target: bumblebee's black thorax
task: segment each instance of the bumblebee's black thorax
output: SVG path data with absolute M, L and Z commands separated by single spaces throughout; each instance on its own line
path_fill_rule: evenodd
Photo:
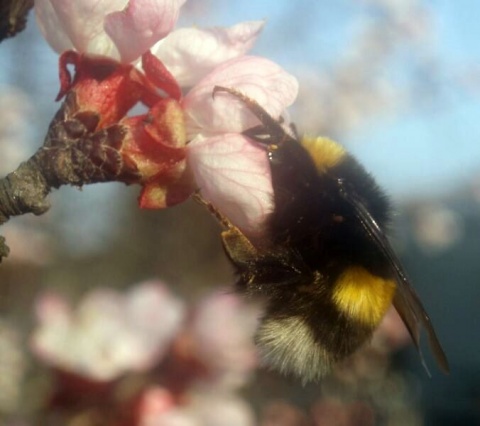
M 292 139 L 285 142 L 276 149 L 270 152 L 270 159 L 274 192 L 275 208 L 269 219 L 268 226 L 273 245 L 284 245 L 298 252 L 309 267 L 325 274 L 334 276 L 351 264 L 360 264 L 373 273 L 385 276 L 389 269 L 378 252 L 377 246 L 362 227 L 354 209 L 342 196 L 340 182 L 346 190 L 355 194 L 367 207 L 371 215 L 383 229 L 387 226 L 389 215 L 389 203 L 372 178 L 353 157 L 345 153 L 333 167 L 325 168 L 315 163 L 308 151 L 298 142 Z

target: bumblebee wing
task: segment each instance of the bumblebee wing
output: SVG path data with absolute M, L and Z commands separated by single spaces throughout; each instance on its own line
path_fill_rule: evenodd
M 434 330 L 432 324 L 428 315 L 425 311 L 420 301 L 418 296 L 412 286 L 407 282 L 400 283 L 400 280 L 393 303 L 397 311 L 406 325 L 419 352 L 421 354 L 419 343 L 420 325 L 425 328 L 428 336 L 429 344 L 436 360 L 441 370 L 448 375 L 449 369 L 448 361 Z M 422 356 L 422 362 L 428 371 Z
M 419 353 L 423 364 L 427 372 L 429 372 L 424 360 L 420 347 L 420 334 L 422 325 L 427 333 L 431 349 L 439 366 L 443 372 L 448 373 L 449 371 L 448 361 L 437 337 L 430 319 L 423 306 L 417 294 L 411 284 L 398 258 L 394 252 L 386 236 L 376 221 L 371 215 L 365 205 L 353 191 L 348 191 L 343 182 L 339 180 L 340 193 L 343 198 L 354 207 L 355 213 L 365 231 L 376 243 L 378 247 L 389 263 L 395 276 L 397 284 L 397 290 L 394 297 L 393 303 L 406 326 Z

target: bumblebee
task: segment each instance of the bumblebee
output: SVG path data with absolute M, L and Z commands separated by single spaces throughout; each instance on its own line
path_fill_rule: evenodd
M 221 237 L 225 251 L 236 272 L 236 289 L 249 298 L 263 300 L 264 313 L 256 334 L 256 342 L 266 364 L 283 372 L 297 376 L 305 382 L 317 380 L 330 371 L 333 365 L 351 354 L 368 341 L 392 303 L 402 318 L 425 365 L 420 349 L 420 334 L 422 327 L 426 330 L 431 349 L 440 368 L 445 372 L 449 371 L 448 363 L 429 318 L 385 234 L 390 218 L 390 205 L 387 198 L 364 168 L 340 145 L 329 139 L 304 137 L 300 139 L 265 111 L 259 104 L 234 89 L 216 86 L 213 93 L 224 92 L 242 101 L 259 120 L 261 124 L 244 132 L 246 136 L 265 147 L 270 163 L 274 196 L 274 209 L 266 221 L 265 239 L 253 242 L 212 206 L 207 205 L 224 227 Z

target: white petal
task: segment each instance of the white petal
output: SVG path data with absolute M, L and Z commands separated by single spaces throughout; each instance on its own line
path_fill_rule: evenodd
M 127 294 L 127 308 L 124 315 L 127 320 L 129 332 L 137 338 L 138 348 L 129 368 L 141 371 L 151 367 L 167 349 L 174 336 L 179 330 L 183 322 L 185 309 L 182 301 L 173 296 L 167 288 L 162 283 L 155 281 L 149 281 L 136 286 Z
M 182 87 L 191 87 L 218 65 L 228 60 L 245 54 L 254 44 L 264 25 L 264 21 L 250 21 L 237 24 L 228 28 L 212 28 L 208 29 L 190 28 L 179 29 L 171 33 L 163 40 L 152 48 L 152 52 L 161 59 Z
M 186 0 L 130 0 L 127 7 L 123 10 L 109 14 L 105 19 L 105 30 L 114 42 L 120 53 L 122 61 L 126 63 L 131 62 L 140 56 L 157 42 L 166 36 L 173 28 L 178 18 L 180 8 Z
M 88 0 L 76 1 L 54 0 L 36 0 L 36 8 L 40 7 L 45 11 L 47 10 L 54 11 L 57 19 L 43 19 L 41 26 L 48 42 L 55 48 L 63 47 L 64 43 L 59 40 L 53 39 L 62 33 L 58 30 L 58 25 L 66 36 L 76 50 L 82 53 L 102 54 L 119 59 L 119 54 L 117 49 L 110 38 L 104 31 L 104 18 L 109 13 L 123 9 L 127 3 L 127 0 Z M 50 3 L 52 9 L 49 9 L 44 3 Z M 42 17 L 46 13 L 41 13 Z M 55 23 L 57 27 L 53 26 Z
M 125 294 L 112 289 L 98 288 L 87 294 L 74 311 L 61 298 L 47 295 L 40 299 L 37 308 L 39 324 L 32 338 L 32 347 L 36 355 L 49 364 L 62 367 L 84 376 L 100 380 L 110 380 L 127 371 L 135 370 L 142 371 L 151 367 L 167 349 L 171 340 L 181 325 L 184 309 L 183 304 L 177 299 L 160 282 L 147 282 L 135 287 Z
M 57 321 L 68 321 L 68 318 L 71 314 L 71 309 L 68 303 L 61 295 L 51 291 L 41 294 L 35 304 L 35 310 L 38 321 L 42 324 L 51 323 Z
M 249 235 L 258 235 L 262 230 L 266 217 L 273 210 L 273 192 L 270 173 L 270 168 L 265 150 L 261 147 L 239 134 L 227 134 L 214 137 L 206 138 L 199 136 L 187 146 L 187 160 L 203 197 L 215 206 L 238 227 L 245 233 Z
M 200 419 L 201 424 L 211 426 L 225 426 L 225 419 L 228 419 L 228 426 L 254 426 L 256 423 L 251 407 L 246 402 L 235 394 L 223 391 L 215 392 L 215 390 L 209 391 L 203 388 L 203 391 L 198 393 L 192 397 L 192 411 L 195 416 Z
M 248 109 L 245 104 L 228 93 L 217 93 L 214 99 L 212 95 L 213 89 L 216 85 L 233 88 L 259 103 L 272 117 L 279 117 L 288 106 L 292 104 L 298 94 L 298 82 L 295 78 L 274 62 L 261 57 L 244 56 L 229 61 L 218 67 L 197 84 L 186 96 L 182 102 L 186 115 L 187 132 L 193 136 L 199 133 L 208 134 L 235 132 L 241 132 L 258 124 L 258 121 Z
M 73 44 L 70 39 L 56 13 L 54 8 L 49 0 L 35 0 L 35 11 L 37 23 L 44 37 L 50 45 L 56 52 L 60 53 L 74 48 Z

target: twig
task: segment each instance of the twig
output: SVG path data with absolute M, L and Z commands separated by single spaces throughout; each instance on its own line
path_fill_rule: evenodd
M 126 133 L 123 125 L 117 124 L 94 132 L 98 122 L 98 115 L 92 112 L 78 113 L 75 93 L 70 92 L 51 123 L 43 145 L 28 161 L 24 162 L 15 170 L 0 180 L 0 225 L 8 221 L 10 217 L 31 213 L 38 215 L 44 214 L 50 207 L 47 197 L 52 190 L 66 184 L 76 186 L 101 182 L 115 181 L 132 182 L 138 177 L 138 171 L 130 164 L 125 164 L 119 149 Z M 0 236 L 0 262 L 9 252 L 4 238 Z

